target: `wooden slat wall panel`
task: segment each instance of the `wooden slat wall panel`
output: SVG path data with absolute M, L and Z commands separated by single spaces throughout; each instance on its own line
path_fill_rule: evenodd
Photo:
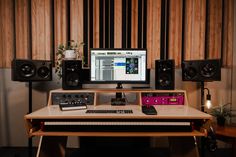
M 3 28 L 4 30 L 3 26 L 5 22 L 5 19 L 3 17 L 5 16 L 3 16 L 4 14 L 4 7 L 5 7 L 3 3 L 5 2 L 1 0 L 0 1 L 0 15 L 2 18 L 0 18 L 0 36 L 1 34 L 0 41 L 0 68 L 3 67 L 4 67 L 5 63 L 3 63 L 4 59 L 3 57 L 4 47 L 4 35 L 3 33 L 4 31 Z
M 52 34 L 53 36 L 52 29 L 52 11 L 51 7 L 52 3 L 51 0 L 32 0 L 31 3 L 32 7 L 31 11 L 32 11 L 32 53 L 32 59 L 45 59 L 49 60 L 50 59 L 53 48 L 52 47 Z
M 32 55 L 32 59 L 50 59 L 53 53 L 53 49 L 57 48 L 58 43 L 64 43 L 71 39 L 77 41 L 78 43 L 83 42 L 84 36 L 84 3 L 88 1 L 80 0 L 5 0 L 0 0 L 0 13 L 1 17 L 0 30 L 1 35 L 0 42 L 0 67 L 9 67 L 15 51 L 17 58 L 28 58 Z M 233 43 L 233 0 L 209 0 L 209 5 L 208 9 L 209 15 L 206 17 L 206 0 L 185 0 L 185 12 L 184 46 L 184 60 L 211 58 L 222 58 L 224 67 L 232 65 Z M 147 40 L 146 45 L 148 52 L 148 67 L 154 67 L 154 61 L 160 58 L 160 36 L 161 0 L 147 0 Z M 181 61 L 181 48 L 182 6 L 183 0 L 169 0 L 170 4 L 169 25 L 168 55 L 170 59 L 175 59 L 177 67 Z M 91 7 L 87 9 L 88 13 L 93 13 L 93 16 L 88 15 L 88 24 L 85 25 L 89 27 L 89 21 L 93 23 L 93 30 L 91 35 L 88 31 L 88 40 L 93 39 L 92 45 L 87 44 L 88 48 L 93 47 L 99 47 L 99 40 L 103 40 L 105 45 L 105 36 L 101 39 L 99 35 L 101 29 L 99 27 L 100 18 L 103 16 L 103 21 L 106 18 L 105 13 L 105 4 L 103 7 L 103 15 L 101 15 L 99 10 L 101 2 L 97 0 L 89 0 L 93 7 L 93 11 L 90 11 Z M 114 0 L 114 46 L 118 48 L 122 47 L 122 0 Z M 131 47 L 137 47 L 138 11 L 138 0 L 130 0 L 132 5 L 131 12 Z M 210 32 L 205 32 L 206 28 L 206 18 L 209 19 L 207 22 L 207 30 Z M 205 51 L 205 39 L 207 39 L 206 52 Z M 223 30 L 223 40 L 222 38 L 222 26 L 224 26 Z M 222 6 L 224 6 L 224 14 L 222 12 Z M 90 17 L 94 17 L 92 21 L 89 20 Z M 29 33 L 32 28 L 32 35 Z M 16 16 L 14 18 L 14 8 Z M 224 20 L 222 24 L 222 14 Z M 31 10 L 31 15 L 28 11 Z M 53 34 L 55 40 L 53 41 Z
M 224 26 L 223 31 L 224 29 L 223 35 L 224 33 L 223 42 L 223 65 L 226 66 L 232 66 L 233 52 L 233 34 L 234 29 L 233 26 L 234 20 L 233 22 L 234 6 L 234 0 L 224 0 L 225 4 L 224 13 Z
M 30 26 L 31 28 L 30 21 L 30 16 L 29 14 L 30 8 L 29 4 L 30 6 L 29 0 L 16 0 L 15 3 L 15 20 L 16 38 L 16 58 L 26 59 L 30 58 L 31 50 L 31 48 L 30 43 L 31 45 L 30 38 Z
M 181 64 L 181 54 L 182 48 L 181 50 L 182 42 L 182 4 L 183 0 L 170 0 L 170 4 L 169 23 L 169 33 L 168 41 L 169 59 L 175 59 L 175 62 L 176 66 L 180 66 Z
M 67 0 L 55 0 L 54 3 L 54 29 L 55 35 L 54 39 L 55 51 L 57 50 L 58 45 L 62 43 L 66 44 L 68 41 L 68 32 L 69 34 L 68 27 L 68 16 L 69 18 L 68 11 L 68 5 Z
M 2 67 L 9 68 L 11 64 L 11 60 L 13 59 L 14 51 L 15 51 L 14 34 L 14 0 L 0 0 L 0 41 L 0 67 Z
M 138 0 L 132 0 L 131 13 L 131 48 L 137 48 L 138 46 Z
M 83 27 L 84 23 L 83 19 L 84 15 L 83 10 L 84 12 L 83 5 L 83 0 L 70 0 L 70 39 L 72 39 L 78 42 L 79 43 L 83 42 L 83 38 L 84 34 L 83 35 L 84 29 Z M 83 53 L 82 50 L 83 50 L 82 48 L 80 49 L 81 51 L 79 52 Z M 83 55 L 82 53 L 81 55 Z
M 99 25 L 100 27 L 99 23 L 99 19 L 100 15 L 99 12 L 100 14 L 99 9 L 99 0 L 93 0 L 93 29 L 94 27 L 93 34 L 93 48 L 99 48 Z
M 205 53 L 205 38 L 206 10 L 206 0 L 188 0 L 186 1 L 185 20 L 185 24 L 184 51 L 184 59 L 187 60 L 204 59 Z
M 121 48 L 122 46 L 122 0 L 115 0 L 114 3 L 114 10 L 115 8 L 114 13 L 114 47 L 117 48 Z
M 155 61 L 156 59 L 160 59 L 160 34 L 161 8 L 161 0 L 149 0 L 147 3 L 147 42 L 148 60 L 148 68 L 153 68 L 155 65 Z
M 207 48 L 208 58 L 221 58 L 221 45 L 222 27 L 222 0 L 209 0 L 209 19 L 208 30 L 209 30 L 208 35 Z

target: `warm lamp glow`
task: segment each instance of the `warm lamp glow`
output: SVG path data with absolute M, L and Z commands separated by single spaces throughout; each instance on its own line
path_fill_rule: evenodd
M 206 97 L 205 107 L 206 106 L 209 110 L 212 106 L 211 99 L 211 95 L 209 93 L 209 91 Z

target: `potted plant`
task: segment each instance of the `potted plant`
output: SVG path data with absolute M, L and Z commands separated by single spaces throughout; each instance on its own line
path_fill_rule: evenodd
M 77 44 L 74 40 L 70 40 L 65 44 L 59 44 L 58 48 L 57 49 L 56 55 L 55 72 L 60 80 L 62 76 L 62 60 L 66 59 L 69 60 L 75 59 L 82 60 L 83 62 L 83 58 L 80 52 L 80 47 L 84 45 L 84 43 L 82 42 L 79 44 Z
M 226 104 L 217 106 L 213 108 L 212 107 L 211 114 L 216 117 L 217 123 L 218 125 L 223 126 L 224 126 L 226 119 L 231 116 L 231 111 L 229 107 L 227 106 L 231 104 L 229 103 L 228 103 Z

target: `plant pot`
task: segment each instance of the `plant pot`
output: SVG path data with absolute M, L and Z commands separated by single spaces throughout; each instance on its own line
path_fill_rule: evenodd
M 64 54 L 65 58 L 65 59 L 69 60 L 76 59 L 76 55 L 75 50 L 65 50 Z
M 217 124 L 220 126 L 224 126 L 225 124 L 225 120 L 227 120 L 223 117 L 217 117 Z

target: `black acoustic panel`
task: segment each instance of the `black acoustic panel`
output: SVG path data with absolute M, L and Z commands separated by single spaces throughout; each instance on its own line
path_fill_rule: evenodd
M 27 82 L 30 81 L 51 81 L 52 79 L 52 62 L 47 60 L 36 60 L 18 59 L 14 59 L 12 62 L 12 80 L 15 81 Z
M 175 87 L 175 64 L 174 60 L 156 60 L 155 63 L 155 88 L 158 89 L 169 90 L 173 90 Z
M 89 79 L 89 69 L 83 69 L 82 66 L 82 61 L 80 60 L 63 60 L 62 65 L 62 88 L 66 90 L 81 89 L 82 89 L 82 84 L 84 83 L 88 83 Z
M 210 59 L 206 60 L 195 60 L 183 61 L 182 64 L 182 80 L 185 81 L 207 82 L 212 81 L 220 81 L 221 79 L 221 63 L 219 59 Z

